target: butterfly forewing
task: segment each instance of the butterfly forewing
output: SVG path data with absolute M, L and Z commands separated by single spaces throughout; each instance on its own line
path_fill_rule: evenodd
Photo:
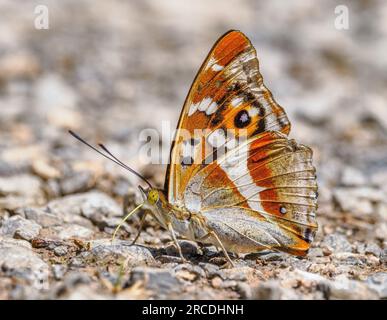
M 223 148 L 225 152 L 237 146 L 242 138 L 247 138 L 266 131 L 275 130 L 288 134 L 290 128 L 290 124 L 284 111 L 274 100 L 269 90 L 264 86 L 262 77 L 259 71 L 259 65 L 255 50 L 248 38 L 238 31 L 231 31 L 219 39 L 209 54 L 196 77 L 185 102 L 180 118 L 174 144 L 171 153 L 171 163 L 167 171 L 166 180 L 166 186 L 169 202 L 177 204 L 182 202 L 183 193 L 191 176 L 204 165 L 209 164 L 221 154 L 218 149 Z

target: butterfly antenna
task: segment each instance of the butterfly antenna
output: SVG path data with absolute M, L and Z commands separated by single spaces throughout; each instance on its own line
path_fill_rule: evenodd
M 153 187 L 147 179 L 137 172 L 135 171 L 125 164 L 110 152 L 103 144 L 99 143 L 98 145 L 115 160 L 121 164 L 123 166 L 124 166 L 131 172 L 147 183 L 149 187 L 153 189 Z
M 152 190 L 153 188 L 152 184 L 147 180 L 147 179 L 124 163 L 114 156 L 106 147 L 101 144 L 99 144 L 100 147 L 112 157 L 110 157 L 102 152 L 95 147 L 90 144 L 78 135 L 72 131 L 71 130 L 67 131 L 75 138 L 95 151 L 101 155 L 117 164 L 135 175 L 145 182 Z

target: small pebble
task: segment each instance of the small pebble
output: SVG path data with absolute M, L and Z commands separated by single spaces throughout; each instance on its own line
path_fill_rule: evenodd
M 63 256 L 67 254 L 68 252 L 68 250 L 66 246 L 58 246 L 56 247 L 55 247 L 53 251 L 54 251 L 55 255 L 59 256 Z
M 223 280 L 219 277 L 213 277 L 215 278 L 211 279 L 211 283 L 212 287 L 216 288 L 220 288 L 222 286 Z
M 56 280 L 62 280 L 68 268 L 64 265 L 58 264 L 53 264 L 52 267 L 52 271 L 54 276 Z

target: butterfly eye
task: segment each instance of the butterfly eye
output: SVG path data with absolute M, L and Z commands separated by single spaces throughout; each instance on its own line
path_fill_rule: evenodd
M 282 214 L 286 214 L 287 212 L 286 208 L 282 206 L 280 208 L 280 213 Z
M 148 195 L 148 200 L 150 204 L 154 205 L 159 199 L 159 195 L 157 190 L 151 190 Z

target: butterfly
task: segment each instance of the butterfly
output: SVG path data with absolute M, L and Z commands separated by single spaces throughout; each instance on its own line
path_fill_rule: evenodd
M 234 265 L 228 253 L 250 253 L 265 250 L 282 251 L 298 256 L 305 256 L 315 236 L 318 226 L 316 221 L 317 201 L 316 170 L 312 163 L 312 149 L 288 138 L 291 125 L 283 108 L 276 103 L 271 93 L 263 83 L 256 52 L 250 41 L 242 32 L 232 30 L 223 35 L 214 45 L 200 69 L 190 89 L 181 113 L 172 147 L 163 190 L 154 188 L 149 181 L 114 157 L 104 146 L 100 145 L 116 162 L 134 173 L 147 183 L 147 188 L 141 188 L 145 201 L 127 215 L 122 223 L 136 210 L 142 207 L 145 211 L 142 222 L 149 213 L 163 227 L 169 231 L 182 259 L 184 258 L 176 237 L 181 236 L 201 243 L 214 245 L 222 250 L 230 265 Z M 141 229 L 133 242 L 138 239 Z

